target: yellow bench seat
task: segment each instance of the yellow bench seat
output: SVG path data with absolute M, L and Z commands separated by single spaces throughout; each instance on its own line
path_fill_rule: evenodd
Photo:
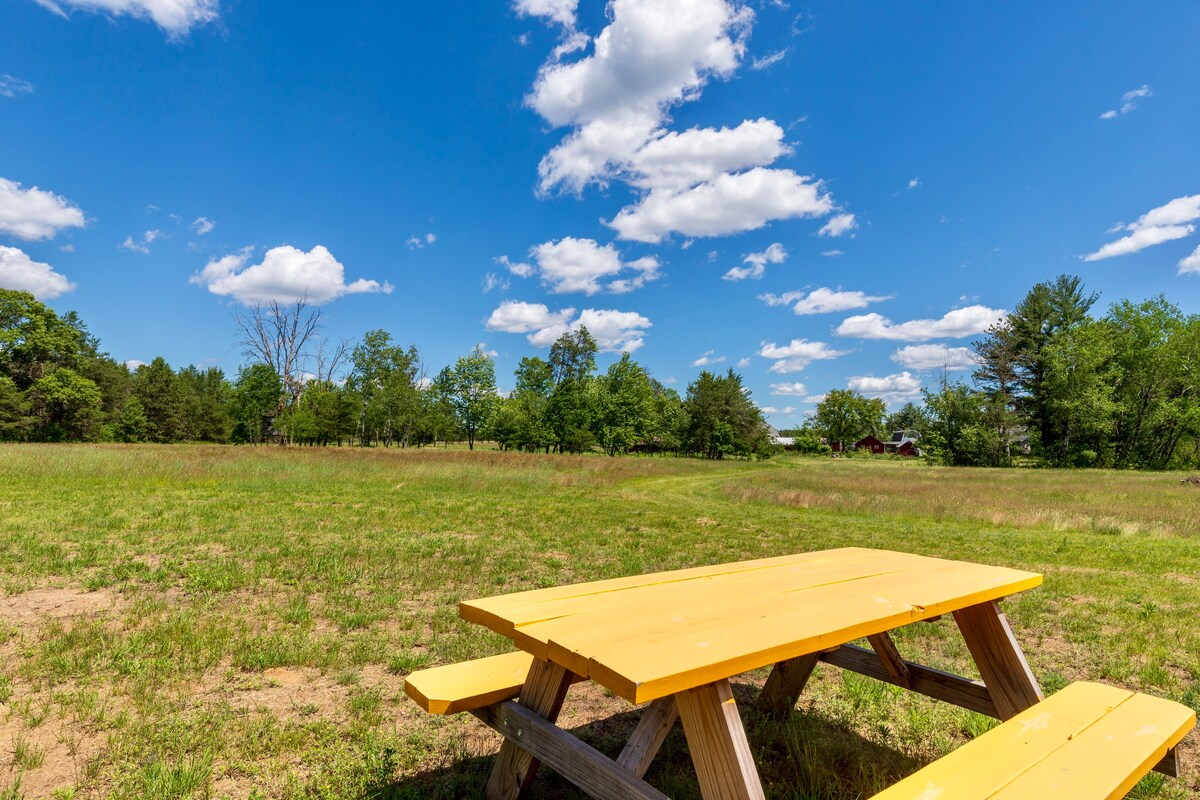
M 469 711 L 516 697 L 528 675 L 533 656 L 522 651 L 414 671 L 405 679 L 405 692 L 428 713 L 442 715 Z
M 872 800 L 1029 800 L 1033 798 L 1054 798 L 1058 800 L 1116 800 L 1123 797 L 1196 725 L 1195 711 L 1177 703 L 1105 685 L 1083 682 L 1071 685 L 873 797 Z

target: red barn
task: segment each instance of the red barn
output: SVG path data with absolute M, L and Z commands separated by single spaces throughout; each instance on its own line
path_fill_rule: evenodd
M 881 455 L 885 453 L 885 444 L 873 436 L 868 436 L 855 443 L 856 450 L 866 450 L 872 453 Z
M 912 439 L 900 445 L 895 451 L 897 455 L 904 457 L 916 457 L 920 455 L 920 453 Z

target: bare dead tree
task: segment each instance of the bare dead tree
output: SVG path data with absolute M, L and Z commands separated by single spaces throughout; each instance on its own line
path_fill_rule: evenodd
M 319 309 L 309 309 L 306 297 L 291 304 L 281 304 L 277 301 L 256 305 L 247 313 L 235 312 L 235 320 L 239 330 L 239 342 L 246 357 L 271 366 L 281 378 L 289 402 L 294 403 L 304 388 L 302 366 L 310 356 L 306 349 L 321 327 L 321 313 Z
M 344 367 L 349 358 L 351 346 L 351 340 L 344 338 L 332 343 L 329 339 L 323 339 L 318 343 L 315 358 L 315 376 L 317 381 L 332 383 L 336 374 Z

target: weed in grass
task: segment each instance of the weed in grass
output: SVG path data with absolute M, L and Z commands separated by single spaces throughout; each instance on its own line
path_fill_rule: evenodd
M 973 739 L 978 738 L 988 731 L 993 729 L 999 724 L 998 720 L 976 712 L 968 711 L 964 720 L 963 727 L 966 734 Z
M 7 675 L 0 675 L 0 704 L 7 704 L 11 700 L 13 693 L 11 678 Z
M 12 760 L 15 767 L 20 770 L 25 771 L 37 769 L 44 763 L 46 753 L 44 748 L 29 740 L 20 733 L 13 737 L 12 748 Z
M 434 656 L 428 651 L 414 651 L 409 650 L 389 656 L 387 667 L 389 672 L 399 675 L 405 675 L 428 666 L 434 662 Z
M 136 797 L 148 800 L 185 800 L 189 798 L 207 796 L 207 789 L 211 777 L 213 758 L 210 753 L 197 758 L 188 758 L 178 762 L 168 762 L 161 760 L 155 760 L 146 765 L 135 777 L 129 793 L 124 796 L 131 798 Z
M 21 787 L 23 778 L 22 774 L 18 772 L 9 785 L 0 790 L 0 800 L 24 800 L 25 794 Z

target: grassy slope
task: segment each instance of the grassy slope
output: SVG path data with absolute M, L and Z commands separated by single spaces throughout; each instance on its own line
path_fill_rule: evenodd
M 201 797 L 456 797 L 476 794 L 496 741 L 471 720 L 427 718 L 402 696 L 402 677 L 416 667 L 506 650 L 504 640 L 457 620 L 456 600 L 526 588 L 850 544 L 885 547 L 1037 570 L 1046 574 L 1046 586 L 1008 601 L 1007 608 L 1035 672 L 1051 690 L 1079 677 L 1106 680 L 1200 705 L 1200 490 L 1163 474 L 935 469 L 912 463 L 780 459 L 763 464 L 654 459 L 563 458 L 493 453 L 168 447 L 7 446 L 0 450 L 0 648 L 0 790 L 19 776 L 27 796 Z M 826 668 L 802 701 L 807 712 L 779 725 L 745 712 L 771 798 L 854 798 L 868 794 L 987 727 L 982 718 Z M 968 671 L 966 651 L 948 621 L 899 632 L 902 650 L 935 665 Z M 617 748 L 633 717 L 596 721 L 623 706 L 596 690 L 584 693 L 570 719 L 601 749 Z M 677 730 L 650 776 L 673 797 L 696 797 L 687 756 Z M 1189 744 L 1184 782 L 1144 781 L 1142 795 L 1200 798 L 1200 764 Z M 576 797 L 550 775 L 538 782 L 535 797 Z

